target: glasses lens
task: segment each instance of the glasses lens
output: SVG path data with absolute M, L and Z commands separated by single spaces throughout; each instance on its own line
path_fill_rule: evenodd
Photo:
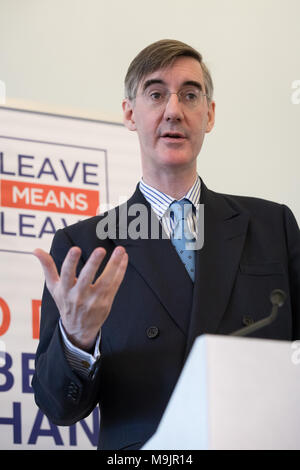
M 178 94 L 180 99 L 185 105 L 189 107 L 193 107 L 197 106 L 200 102 L 201 98 L 201 92 L 198 88 L 194 87 L 189 87 L 182 89 Z
M 177 94 L 179 101 L 183 103 L 186 106 L 190 108 L 196 107 L 200 103 L 202 95 L 200 90 L 196 87 L 191 86 L 182 88 L 178 93 L 173 93 L 169 92 L 167 88 L 158 84 L 155 84 L 150 86 L 145 90 L 144 95 L 148 104 L 157 106 L 160 105 L 165 105 L 168 101 L 171 94 Z
M 168 90 L 164 87 L 157 84 L 150 86 L 146 89 L 144 94 L 148 102 L 151 104 L 157 105 L 158 104 L 162 104 L 166 102 L 168 94 Z

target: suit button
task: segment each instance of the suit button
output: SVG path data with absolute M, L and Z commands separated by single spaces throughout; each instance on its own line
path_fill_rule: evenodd
M 248 326 L 254 323 L 254 321 L 252 317 L 248 315 L 247 315 L 243 317 L 242 321 L 243 325 Z
M 81 360 L 81 364 L 85 369 L 89 369 L 90 367 L 90 365 L 88 361 L 83 360 L 82 362 Z
M 75 402 L 77 401 L 79 389 L 78 385 L 73 382 L 70 382 L 68 389 L 67 398 L 72 401 Z
M 153 339 L 157 337 L 159 334 L 159 330 L 156 326 L 152 326 L 148 328 L 147 328 L 146 332 L 147 336 L 149 339 Z
M 76 383 L 72 382 L 70 382 L 69 387 L 69 391 L 71 391 L 77 393 L 79 389 L 78 385 Z

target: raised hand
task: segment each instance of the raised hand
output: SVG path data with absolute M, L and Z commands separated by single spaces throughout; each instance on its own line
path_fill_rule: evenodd
M 106 252 L 105 248 L 97 248 L 93 251 L 80 273 L 76 279 L 76 269 L 81 253 L 80 247 L 72 247 L 67 254 L 62 265 L 60 277 L 52 257 L 42 249 L 35 249 L 33 253 L 39 260 L 44 270 L 46 285 L 54 300 L 60 313 L 64 328 L 68 337 L 73 344 L 81 349 L 88 350 L 93 346 L 100 329 L 110 312 L 114 298 L 124 277 L 128 263 L 128 255 L 123 247 L 119 246 L 114 250 L 101 275 L 93 282 L 98 269 L 105 256 Z

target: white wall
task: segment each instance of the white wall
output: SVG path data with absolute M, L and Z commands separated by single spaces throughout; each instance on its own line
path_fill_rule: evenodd
M 300 78 L 300 0 L 150 0 L 107 1 L 101 0 L 0 0 L 0 80 L 5 81 L 7 97 L 5 105 L 117 121 L 122 121 L 120 102 L 123 96 L 123 79 L 128 65 L 136 53 L 151 42 L 163 38 L 175 38 L 189 43 L 202 53 L 212 73 L 215 82 L 216 124 L 214 131 L 208 136 L 199 158 L 199 172 L 210 188 L 229 193 L 255 195 L 288 204 L 300 222 L 300 201 L 299 194 L 300 104 L 292 104 L 292 83 Z M 296 97 L 300 101 L 300 91 Z

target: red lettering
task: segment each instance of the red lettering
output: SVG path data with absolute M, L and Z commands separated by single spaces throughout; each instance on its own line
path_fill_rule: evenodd
M 3 298 L 0 298 L 0 308 L 2 311 L 2 322 L 0 328 L 0 336 L 6 333 L 9 327 L 10 323 L 10 318 L 11 318 L 10 314 L 10 310 L 8 305 L 4 300 Z
M 39 339 L 40 329 L 40 316 L 41 300 L 32 300 L 32 335 L 33 339 Z

